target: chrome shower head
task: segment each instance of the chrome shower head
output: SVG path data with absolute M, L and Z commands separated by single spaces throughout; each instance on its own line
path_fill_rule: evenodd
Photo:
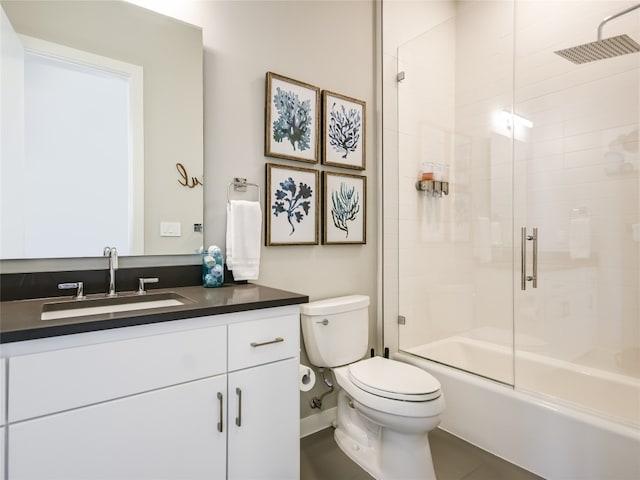
M 632 53 L 640 52 L 640 45 L 627 35 L 623 34 L 618 36 L 604 39 L 565 49 L 553 52 L 575 64 L 582 64 L 590 62 Z
M 569 48 L 556 51 L 554 53 L 576 64 L 581 64 L 632 53 L 640 52 L 640 45 L 627 35 L 625 34 L 609 38 L 602 39 L 602 29 L 605 24 L 613 19 L 626 14 L 640 7 L 639 3 L 620 12 L 605 18 L 598 27 L 597 34 L 597 41 Z

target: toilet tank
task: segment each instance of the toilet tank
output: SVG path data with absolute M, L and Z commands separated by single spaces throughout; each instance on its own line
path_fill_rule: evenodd
M 362 295 L 352 295 L 311 302 L 301 305 L 301 324 L 304 343 L 310 362 L 314 365 L 320 367 L 336 367 L 354 362 L 364 357 L 368 349 L 368 329 L 369 323 L 368 308 L 370 301 L 368 296 Z

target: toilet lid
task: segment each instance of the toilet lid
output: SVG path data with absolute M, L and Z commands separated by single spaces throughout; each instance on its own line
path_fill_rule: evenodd
M 439 382 L 431 375 L 420 368 L 404 363 L 379 357 L 374 357 L 349 365 L 349 378 L 356 386 L 372 394 L 387 398 L 408 401 L 428 401 L 437 398 L 441 395 Z

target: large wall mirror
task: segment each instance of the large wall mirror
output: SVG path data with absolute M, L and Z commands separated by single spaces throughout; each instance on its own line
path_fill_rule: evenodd
M 0 259 L 101 257 L 104 246 L 115 247 L 124 256 L 192 254 L 203 244 L 203 58 L 202 29 L 122 1 L 1 0 L 2 30 L 1 166 Z

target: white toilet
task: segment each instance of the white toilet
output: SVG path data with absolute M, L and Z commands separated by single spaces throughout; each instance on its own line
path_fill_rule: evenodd
M 368 349 L 368 316 L 369 296 L 353 295 L 308 303 L 301 306 L 301 323 L 304 342 L 310 362 L 316 366 L 332 368 L 339 388 L 337 426 L 334 436 L 341 450 L 377 480 L 435 479 L 427 433 L 438 425 L 445 405 L 439 382 L 428 373 L 414 366 L 381 357 L 364 358 Z

